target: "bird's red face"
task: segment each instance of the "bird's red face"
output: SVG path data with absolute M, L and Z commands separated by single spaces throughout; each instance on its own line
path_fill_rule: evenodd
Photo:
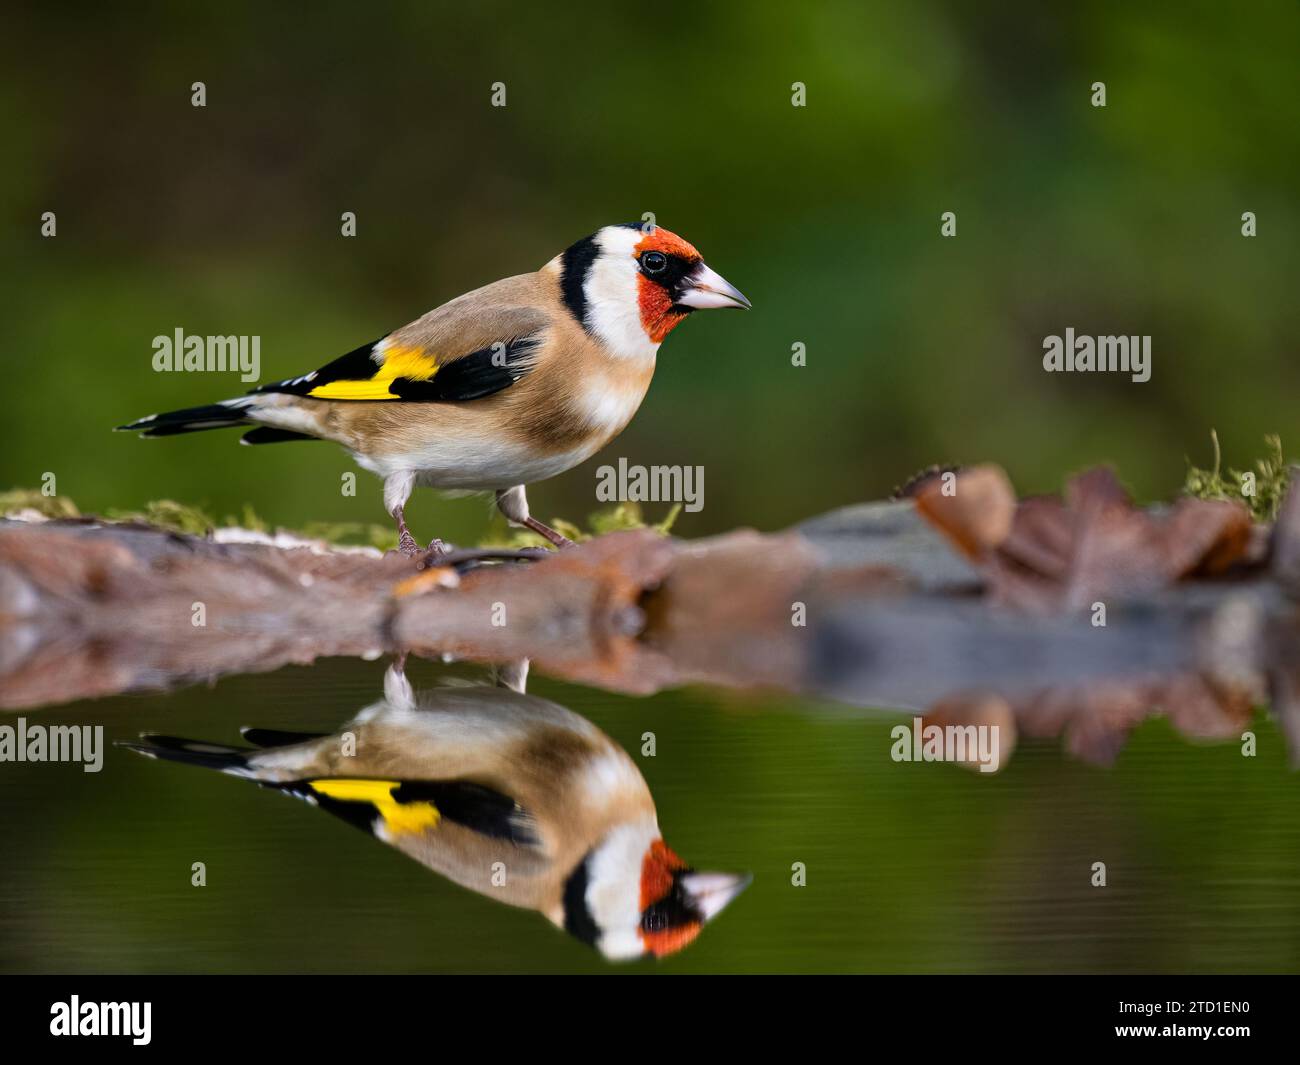
M 697 937 L 703 926 L 748 885 L 749 878 L 732 874 L 698 873 L 691 869 L 659 838 L 651 844 L 642 861 L 640 901 L 641 917 L 639 933 L 645 952 L 661 957 L 677 952 L 689 944 Z
M 660 343 L 672 329 L 687 316 L 689 310 L 676 304 L 676 282 L 704 261 L 697 250 L 685 240 L 659 226 L 634 245 L 633 254 L 639 268 L 636 276 L 638 305 L 643 329 L 654 343 Z M 655 267 L 655 273 L 647 269 L 647 263 Z
M 661 343 L 668 333 L 694 309 L 732 306 L 748 308 L 750 304 L 742 294 L 708 267 L 695 247 L 679 236 L 656 225 L 634 245 L 632 254 L 637 263 L 637 300 L 642 326 L 647 336 L 656 344 Z
M 646 854 L 642 863 L 640 905 L 642 916 L 640 935 L 647 952 L 659 957 L 676 952 L 693 941 L 703 926 L 703 921 L 687 908 L 675 906 L 677 875 L 687 870 L 686 864 L 661 840 L 656 840 Z
M 616 356 L 650 357 L 669 332 L 693 310 L 729 307 L 749 308 L 749 300 L 705 263 L 696 248 L 684 239 L 660 226 L 610 225 L 570 247 L 559 259 L 562 301 L 584 327 L 604 341 Z

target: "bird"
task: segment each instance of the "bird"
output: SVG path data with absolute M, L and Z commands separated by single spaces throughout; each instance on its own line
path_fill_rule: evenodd
M 119 745 L 149 757 L 215 769 L 301 799 L 360 828 L 459 885 L 506 904 L 532 909 L 612 961 L 668 956 L 691 943 L 705 925 L 750 884 L 749 875 L 697 872 L 664 843 L 650 789 L 630 756 L 595 725 L 562 706 L 508 687 L 483 684 L 437 687 L 416 694 L 399 664 L 386 672 L 383 696 L 329 736 L 251 728 L 241 730 L 248 746 L 229 746 L 148 733 Z
M 609 225 L 575 243 L 534 272 L 505 278 L 460 296 L 309 373 L 258 386 L 249 394 L 217 403 L 156 414 L 116 427 L 151 438 L 229 427 L 245 427 L 241 442 L 252 445 L 315 439 L 340 443 L 361 467 L 382 477 L 384 506 L 396 523 L 401 553 L 412 556 L 446 550 L 438 538 L 422 550 L 407 526 L 403 509 L 416 486 L 459 492 L 491 491 L 508 524 L 531 530 L 559 549 L 571 541 L 530 514 L 525 487 L 575 467 L 600 450 L 629 424 L 649 389 L 659 347 L 669 332 L 695 310 L 752 307 L 742 293 L 706 264 L 694 245 L 665 228 L 645 223 Z

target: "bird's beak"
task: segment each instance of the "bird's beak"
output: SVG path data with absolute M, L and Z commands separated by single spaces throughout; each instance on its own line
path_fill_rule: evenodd
M 679 883 L 696 907 L 704 916 L 705 921 L 711 920 L 749 885 L 753 877 L 749 874 L 692 872 L 680 876 Z
M 682 291 L 675 301 L 679 305 L 695 309 L 706 309 L 732 307 L 751 308 L 750 302 L 741 292 L 701 261 L 690 274 L 685 277 Z

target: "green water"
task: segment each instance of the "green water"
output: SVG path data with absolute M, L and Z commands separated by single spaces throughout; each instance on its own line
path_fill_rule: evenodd
M 951 765 L 892 762 L 890 728 L 903 718 L 784 696 L 755 697 L 698 689 L 634 698 L 553 682 L 534 673 L 528 690 L 582 714 L 631 752 L 651 788 L 666 841 L 692 865 L 753 872 L 754 883 L 685 950 L 665 960 L 613 965 L 534 914 L 468 892 L 316 809 L 231 777 L 110 749 L 98 775 L 69 764 L 0 765 L 0 970 L 23 972 L 1007 972 L 1294 971 L 1300 961 L 1300 781 L 1287 769 L 1281 735 L 1264 713 L 1257 714 L 1258 755 L 1243 758 L 1240 743 L 1190 745 L 1158 718 L 1139 727 L 1111 769 L 1074 762 L 1054 741 L 1022 741 L 999 774 L 981 774 Z M 333 660 L 169 693 L 125 696 L 27 712 L 29 723 L 104 724 L 106 741 L 131 739 L 144 729 L 231 743 L 242 725 L 330 732 L 379 695 L 386 663 Z M 454 679 L 483 679 L 480 669 L 412 660 L 406 671 L 417 691 Z M 190 886 L 193 862 L 206 863 L 207 886 Z M 1092 864 L 1106 862 L 1107 886 L 1092 887 Z M 655 733 L 655 757 L 640 756 L 645 732 Z M 806 867 L 806 886 L 792 884 L 794 863 Z

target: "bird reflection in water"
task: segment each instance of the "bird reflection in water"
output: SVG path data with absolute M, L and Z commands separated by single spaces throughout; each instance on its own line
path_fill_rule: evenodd
M 537 910 L 556 925 L 615 960 L 671 954 L 685 946 L 750 882 L 747 875 L 698 872 L 681 860 L 662 840 L 653 799 L 643 777 L 629 755 L 589 721 L 558 705 L 523 692 L 526 663 L 505 674 L 499 686 L 439 687 L 415 694 L 398 661 L 386 673 L 383 697 L 328 736 L 248 727 L 242 734 L 252 746 L 236 747 L 151 734 L 125 746 L 144 755 L 214 769 L 302 799 L 366 831 L 461 886 L 511 905 Z

